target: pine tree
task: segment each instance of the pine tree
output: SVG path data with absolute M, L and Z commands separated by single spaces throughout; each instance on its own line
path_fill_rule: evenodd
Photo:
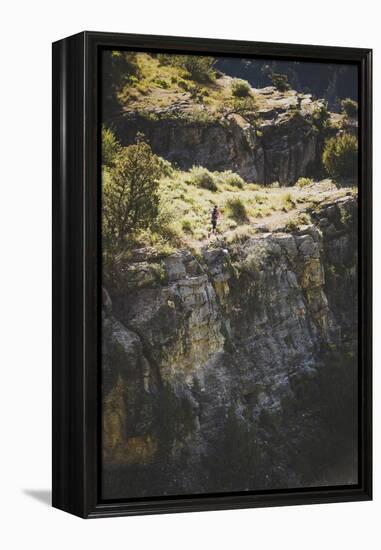
M 115 244 L 122 245 L 127 235 L 137 230 L 149 227 L 157 216 L 159 200 L 158 191 L 159 181 L 162 171 L 159 159 L 152 151 L 150 145 L 138 138 L 136 144 L 121 148 L 109 173 L 109 177 L 104 181 L 103 194 L 104 235 Z

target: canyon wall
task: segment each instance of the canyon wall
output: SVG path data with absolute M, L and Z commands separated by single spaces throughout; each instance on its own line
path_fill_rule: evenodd
M 182 249 L 169 256 L 161 256 L 151 248 L 135 249 L 129 259 L 119 263 L 115 282 L 103 290 L 103 492 L 105 498 L 118 497 L 122 487 L 128 487 L 128 497 L 255 489 L 265 489 L 357 483 L 357 201 L 349 195 L 310 213 L 313 222 L 291 233 L 283 228 L 227 243 L 223 238 L 203 247 L 198 256 Z M 168 131 L 160 130 L 163 142 L 172 135 L 169 125 Z M 198 138 L 209 157 L 206 135 Z
M 139 131 L 149 142 L 154 152 L 169 161 L 182 170 L 187 170 L 197 164 L 214 171 L 232 170 L 240 174 L 246 181 L 267 184 L 277 181 L 283 185 L 290 185 L 295 183 L 300 176 L 319 177 L 322 172 L 321 159 L 324 142 L 328 132 L 322 132 L 314 123 L 312 114 L 323 106 L 322 101 L 312 99 L 311 94 L 300 94 L 292 90 L 285 94 L 278 92 L 271 86 L 260 90 L 256 90 L 257 97 L 261 98 L 262 105 L 257 112 L 259 118 L 257 123 L 250 123 L 239 116 L 212 116 L 204 106 L 194 104 L 185 93 L 168 107 L 152 109 L 148 112 L 128 110 L 108 122 L 123 145 L 133 144 Z

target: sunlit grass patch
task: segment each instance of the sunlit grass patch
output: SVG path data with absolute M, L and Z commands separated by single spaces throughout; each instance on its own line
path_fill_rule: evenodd
M 235 197 L 227 200 L 225 206 L 227 216 L 231 218 L 238 223 L 243 223 L 248 221 L 248 218 L 245 205 L 243 201 L 239 197 Z
M 215 204 L 221 213 L 217 225 L 217 238 L 223 237 L 228 242 L 242 241 L 256 234 L 256 224 L 261 223 L 277 223 L 282 225 L 282 218 L 296 212 L 287 225 L 287 231 L 295 230 L 300 224 L 309 222 L 298 210 L 312 206 L 317 208 L 323 199 L 320 191 L 347 194 L 349 189 L 337 190 L 330 179 L 323 183 L 321 190 L 318 182 L 301 187 L 295 186 L 291 188 L 266 186 L 255 183 L 247 183 L 241 176 L 230 171 L 221 172 L 211 171 L 199 165 L 187 171 L 176 170 L 165 160 L 165 176 L 161 179 L 159 189 L 160 200 L 158 216 L 154 226 L 135 237 L 140 242 L 144 242 L 165 253 L 183 246 L 199 246 L 211 236 L 211 211 Z M 355 194 L 358 190 L 353 187 L 350 194 Z M 231 184 L 234 178 L 238 185 Z

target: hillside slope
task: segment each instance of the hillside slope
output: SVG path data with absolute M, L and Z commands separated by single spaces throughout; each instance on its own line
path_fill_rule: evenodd
M 267 184 L 275 181 L 288 185 L 294 184 L 299 177 L 306 176 L 319 178 L 322 174 L 321 158 L 324 141 L 328 135 L 334 135 L 343 123 L 342 115 L 335 113 L 327 114 L 332 123 L 330 130 L 322 127 L 320 117 L 325 111 L 325 103 L 309 94 L 298 93 L 294 90 L 279 91 L 272 86 L 258 89 L 251 87 L 248 96 L 255 107 L 255 117 L 243 99 L 238 107 L 231 90 L 236 79 L 220 73 L 217 79 L 199 84 L 178 68 L 161 65 L 159 60 L 146 54 L 138 54 L 139 78 L 123 86 L 118 94 L 120 108 L 106 116 L 105 124 L 112 127 L 122 144 L 127 145 L 134 142 L 138 133 L 143 133 L 155 152 L 185 171 L 195 165 L 201 165 L 211 170 L 233 170 L 242 176 L 246 181 Z

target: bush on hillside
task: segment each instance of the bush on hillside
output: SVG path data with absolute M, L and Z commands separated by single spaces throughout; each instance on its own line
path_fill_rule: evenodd
M 357 176 L 358 149 L 358 142 L 357 137 L 347 133 L 345 133 L 335 137 L 331 138 L 326 141 L 323 153 L 323 164 L 327 172 L 330 176 L 336 178 L 353 177 Z
M 191 221 L 188 219 L 183 219 L 181 223 L 182 229 L 185 233 L 193 233 L 193 230 Z
M 121 148 L 114 162 L 113 166 L 109 171 L 109 177 L 103 182 L 103 232 L 106 244 L 122 246 L 127 235 L 141 229 L 149 228 L 153 223 L 158 213 L 159 199 L 158 189 L 159 185 L 159 180 L 162 174 L 159 158 L 153 153 L 149 144 L 142 141 L 138 138 L 136 144 Z
M 358 103 L 350 98 L 347 98 L 341 101 L 342 112 L 350 118 L 356 118 L 358 113 Z
M 155 84 L 161 88 L 166 89 L 167 89 L 170 87 L 170 83 L 164 79 L 162 78 L 156 78 L 154 82 L 155 82 Z
M 245 223 L 248 219 L 247 214 L 245 206 L 243 202 L 240 198 L 236 197 L 227 200 L 225 205 L 226 209 L 227 216 L 234 220 L 238 223 Z
M 321 131 L 329 127 L 330 123 L 330 115 L 326 101 L 323 104 L 316 108 L 314 110 L 312 114 L 312 123 L 315 127 L 317 129 Z
M 189 173 L 189 177 L 187 181 L 192 184 L 205 189 L 215 192 L 218 188 L 213 175 L 210 171 L 205 168 L 201 166 L 193 166 Z
M 251 89 L 251 88 L 248 82 L 244 80 L 240 79 L 234 79 L 232 85 L 232 95 L 236 97 L 246 97 L 250 95 Z
M 159 162 L 162 173 L 163 176 L 170 177 L 174 174 L 175 170 L 171 163 L 167 160 L 161 157 L 158 157 Z
M 221 102 L 219 110 L 220 115 L 224 118 L 228 118 L 232 115 L 238 115 L 242 117 L 246 122 L 255 127 L 257 125 L 259 118 L 258 110 L 258 106 L 253 96 L 250 95 L 246 97 L 235 97 L 233 96 L 226 100 Z
M 190 78 L 198 82 L 208 82 L 215 79 L 215 72 L 213 68 L 215 63 L 215 59 L 209 56 L 187 55 L 158 54 L 158 60 L 161 65 L 169 65 L 182 68 L 189 74 Z
M 211 57 L 205 56 L 187 55 L 183 56 L 182 65 L 185 70 L 189 72 L 192 78 L 193 79 L 199 82 L 206 82 L 214 80 L 215 74 L 213 67 L 215 63 L 215 59 Z
M 243 179 L 240 175 L 229 170 L 227 171 L 221 172 L 218 177 L 218 180 L 225 184 L 242 189 L 245 183 Z
M 278 91 L 283 92 L 289 90 L 291 87 L 288 81 L 288 79 L 287 75 L 283 74 L 276 73 L 272 73 L 270 76 L 273 85 Z
M 168 65 L 172 65 L 173 63 L 173 58 L 178 56 L 174 56 L 170 54 L 162 54 L 160 53 L 156 55 L 159 62 L 159 64 L 163 66 Z
M 104 126 L 102 128 L 102 164 L 108 167 L 112 167 L 118 154 L 120 151 L 120 145 L 113 133 L 112 130 Z

